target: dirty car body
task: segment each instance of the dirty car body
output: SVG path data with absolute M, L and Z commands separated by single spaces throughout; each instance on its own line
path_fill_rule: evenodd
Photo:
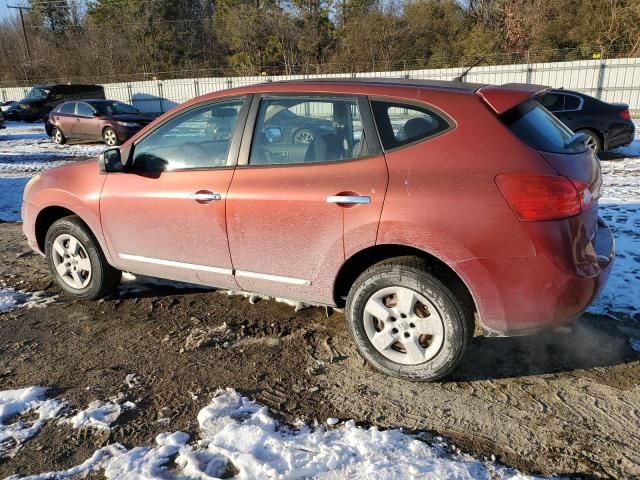
M 583 313 L 604 286 L 614 259 L 614 238 L 596 211 L 602 180 L 596 155 L 533 98 L 546 88 L 528 85 L 495 86 L 448 82 L 370 79 L 271 83 L 231 90 L 197 98 L 170 111 L 116 149 L 105 152 L 99 161 L 60 167 L 39 175 L 26 186 L 23 207 L 24 230 L 32 249 L 59 259 L 49 265 L 66 276 L 59 284 L 72 295 L 88 292 L 86 272 L 68 271 L 84 258 L 69 263 L 54 248 L 67 252 L 66 236 L 76 231 L 57 224 L 67 218 L 88 232 L 108 270 L 131 272 L 344 308 L 351 331 L 360 351 L 378 370 L 412 380 L 431 380 L 447 374 L 456 365 L 475 329 L 491 335 L 514 335 L 566 324 Z M 286 106 L 305 119 L 312 115 L 324 126 L 309 144 L 295 142 L 268 114 Z M 233 127 L 226 135 L 210 135 L 214 116 L 233 117 Z M 96 288 L 84 296 L 93 299 L 105 292 Z M 51 239 L 54 227 L 62 233 Z

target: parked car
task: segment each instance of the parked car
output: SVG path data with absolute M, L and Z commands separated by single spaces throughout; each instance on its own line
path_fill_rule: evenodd
M 614 241 L 607 225 L 597 214 L 602 181 L 598 160 L 581 135 L 574 134 L 534 99 L 545 87 L 529 85 L 494 86 L 464 83 L 379 79 L 269 83 L 214 93 L 183 104 L 141 130 L 120 147 L 106 150 L 97 161 L 60 167 L 38 174 L 25 188 L 22 215 L 29 246 L 46 256 L 52 275 L 62 290 L 79 299 L 95 299 L 110 294 L 124 271 L 344 308 L 347 323 L 359 351 L 374 367 L 388 374 L 412 380 L 433 380 L 448 374 L 459 362 L 476 330 L 491 335 L 513 335 L 564 325 L 582 314 L 603 288 L 614 260 Z M 298 112 L 315 111 L 332 120 L 332 132 L 316 134 L 310 144 L 298 143 L 287 133 L 293 125 L 271 121 L 273 111 L 295 108 Z M 216 134 L 209 125 L 218 121 L 230 127 L 226 134 Z
M 92 99 L 105 99 L 103 86 L 94 85 L 58 84 L 56 85 L 50 85 L 34 86 L 29 92 L 26 97 L 18 102 L 15 111 L 15 120 L 32 121 L 46 120 L 47 116 L 56 106 L 65 101 L 73 100 Z
M 5 127 L 5 121 L 4 114 L 0 109 L 0 129 L 4 129 Z
M 65 102 L 56 107 L 49 115 L 45 128 L 46 132 L 56 144 L 64 144 L 69 139 L 76 139 L 102 141 L 110 146 L 119 145 L 152 121 L 155 117 L 151 115 L 145 115 L 133 107 L 124 103 L 111 100 L 91 99 L 86 101 L 70 102 Z
M 8 101 L 4 102 L 0 102 L 0 111 L 5 112 L 15 105 L 17 105 L 17 102 L 13 101 Z
M 597 153 L 630 144 L 634 139 L 634 132 L 635 126 L 631 119 L 629 108 L 627 104 L 615 104 L 607 103 L 585 94 L 573 91 L 561 89 L 557 89 L 546 92 L 538 98 L 539 102 L 573 131 L 583 133 L 588 136 L 588 145 Z

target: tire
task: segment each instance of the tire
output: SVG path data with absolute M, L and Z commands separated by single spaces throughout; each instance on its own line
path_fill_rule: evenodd
M 306 128 L 301 128 L 294 133 L 293 138 L 293 144 L 309 144 L 313 141 L 314 137 L 313 133 L 310 129 Z
M 52 141 L 57 144 L 61 145 L 65 144 L 67 140 L 63 133 L 59 128 L 55 127 L 52 128 L 51 135 Z
M 111 147 L 120 145 L 120 141 L 116 132 L 112 127 L 108 127 L 104 129 L 103 134 L 103 139 L 104 143 Z
M 593 150 L 597 154 L 601 152 L 602 148 L 602 142 L 598 133 L 592 130 L 586 129 L 578 130 L 577 133 L 583 133 L 589 137 L 587 141 L 587 146 Z
M 78 299 L 87 300 L 99 299 L 113 291 L 120 281 L 122 272 L 109 265 L 98 243 L 78 216 L 68 216 L 55 221 L 47 232 L 45 239 L 45 253 L 50 271 L 55 280 L 64 292 Z
M 348 295 L 345 312 L 348 325 L 357 347 L 364 358 L 377 370 L 392 376 L 413 381 L 431 381 L 443 378 L 455 368 L 461 359 L 473 335 L 473 319 L 466 317 L 462 305 L 449 288 L 429 272 L 427 263 L 416 257 L 399 257 L 378 263 L 365 271 L 355 281 Z

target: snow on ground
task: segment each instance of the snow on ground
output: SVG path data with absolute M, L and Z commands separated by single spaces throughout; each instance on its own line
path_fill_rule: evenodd
M 352 420 L 330 427 L 319 425 L 310 426 L 300 423 L 292 427 L 281 424 L 271 416 L 267 408 L 250 400 L 231 389 L 219 390 L 211 402 L 198 413 L 199 439 L 192 438 L 185 432 L 162 433 L 156 437 L 156 445 L 151 447 L 136 447 L 129 450 L 117 443 L 100 449 L 82 464 L 65 471 L 45 473 L 27 478 L 34 480 L 61 479 L 102 471 L 107 479 L 186 479 L 210 479 L 223 477 L 237 469 L 239 479 L 268 478 L 373 479 L 433 478 L 438 479 L 521 479 L 530 478 L 490 460 L 481 460 L 454 450 L 439 438 L 413 435 L 397 429 L 387 430 L 359 427 Z
M 43 307 L 55 301 L 58 296 L 48 296 L 43 292 L 29 292 L 22 290 L 16 290 L 12 288 L 0 288 L 0 313 L 10 311 L 20 307 L 32 308 L 37 307 Z
M 55 418 L 63 407 L 65 403 L 54 399 L 46 399 L 47 388 L 30 387 L 25 389 L 0 391 L 0 460 L 5 457 L 14 456 L 23 444 L 36 434 L 48 420 Z M 38 418 L 30 422 L 20 417 L 27 414 L 36 414 Z
M 105 430 L 110 430 L 111 426 L 119 417 L 123 411 L 132 409 L 137 406 L 132 402 L 119 403 L 115 401 L 109 401 L 105 402 L 100 400 L 95 400 L 89 404 L 87 408 L 78 412 L 70 418 L 61 419 L 61 423 L 66 423 L 77 429 L 84 428 L 93 428 Z
M 46 169 L 61 165 L 76 158 L 94 157 L 107 148 L 101 144 L 78 144 L 58 145 L 52 142 L 46 134 L 42 123 L 7 122 L 5 130 L 0 131 L 0 177 L 20 177 L 29 176 Z
M 46 169 L 62 165 L 71 161 L 96 156 L 106 148 L 101 144 L 78 144 L 56 145 L 47 137 L 42 123 L 33 123 L 7 122 L 7 128 L 0 131 L 0 193 L 0 221 L 11 222 L 20 221 L 21 217 L 20 210 L 23 190 L 30 176 Z

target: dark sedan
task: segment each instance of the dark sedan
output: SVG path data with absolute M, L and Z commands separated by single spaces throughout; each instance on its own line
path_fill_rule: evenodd
M 573 91 L 559 89 L 561 90 L 552 90 L 539 97 L 538 101 L 573 131 L 583 133 L 588 136 L 587 143 L 596 153 L 627 145 L 634 140 L 634 124 L 631 119 L 628 105 L 607 103 L 585 94 Z
M 119 145 L 153 120 L 153 116 L 144 114 L 133 107 L 121 102 L 101 99 L 62 103 L 50 113 L 45 128 L 47 133 L 55 143 L 63 144 L 69 139 L 102 141 L 110 146 Z

